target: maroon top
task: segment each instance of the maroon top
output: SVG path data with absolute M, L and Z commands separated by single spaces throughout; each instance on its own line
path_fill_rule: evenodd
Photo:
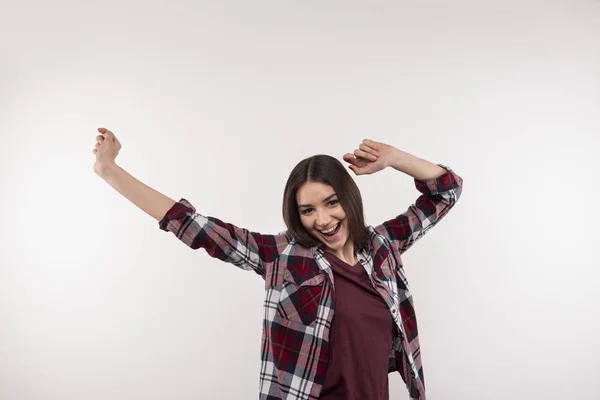
M 332 266 L 335 289 L 335 309 L 330 332 L 330 353 L 323 386 L 319 399 L 326 400 L 361 400 L 389 400 L 388 373 L 388 363 L 394 330 L 394 324 L 390 313 L 383 300 L 374 288 L 371 281 L 364 268 L 360 263 L 352 266 L 342 261 L 326 250 L 325 256 Z

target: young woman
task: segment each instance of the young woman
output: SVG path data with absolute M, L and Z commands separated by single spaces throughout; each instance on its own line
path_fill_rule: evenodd
M 414 178 L 416 187 L 422 194 L 405 212 L 375 227 L 365 225 L 361 195 L 352 177 L 338 160 L 326 155 L 317 155 L 301 161 L 291 172 L 283 195 L 283 217 L 288 229 L 281 234 L 269 235 L 252 232 L 215 218 L 199 214 L 191 203 L 183 198 L 177 202 L 138 181 L 114 162 L 121 146 L 113 133 L 100 127 L 95 148 L 96 162 L 93 170 L 116 190 L 158 221 L 160 229 L 170 232 L 192 249 L 203 248 L 211 256 L 246 270 L 252 270 L 265 280 L 265 294 L 259 396 L 262 400 L 304 399 L 385 400 L 389 399 L 388 374 L 397 370 L 405 382 L 411 399 L 425 400 L 425 388 L 415 313 L 401 258 L 402 254 L 445 216 L 456 203 L 462 193 L 462 178 L 444 165 L 431 163 L 386 144 L 365 139 L 354 152 L 342 156 L 356 175 L 369 174 L 391 167 Z

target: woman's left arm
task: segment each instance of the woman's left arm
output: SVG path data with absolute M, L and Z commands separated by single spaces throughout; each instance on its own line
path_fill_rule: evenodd
M 438 223 L 453 207 L 459 199 L 462 192 L 463 179 L 447 167 L 421 159 L 387 144 L 375 142 L 371 140 L 364 140 L 354 153 L 346 153 L 343 158 L 350 164 L 349 168 L 357 175 L 375 173 L 387 167 L 391 167 L 407 174 L 414 178 L 417 190 L 423 194 L 403 213 L 390 220 L 374 228 L 376 232 L 385 236 L 398 247 L 400 254 L 404 252 L 423 236 L 427 231 Z
M 351 164 L 349 167 L 356 175 L 368 174 L 372 174 L 381 170 L 387 167 L 391 167 L 399 171 L 403 172 L 420 181 L 426 181 L 437 178 L 448 171 L 435 164 L 420 158 L 387 144 L 365 139 L 353 153 L 346 153 L 343 157 L 345 161 Z
M 405 152 L 394 147 L 393 150 L 389 166 L 401 172 L 405 173 L 418 180 L 423 182 L 438 178 L 447 172 L 447 170 L 435 164 Z

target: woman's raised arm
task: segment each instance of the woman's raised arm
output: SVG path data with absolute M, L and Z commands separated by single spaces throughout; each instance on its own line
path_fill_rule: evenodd
M 193 249 L 203 248 L 210 256 L 235 265 L 244 270 L 253 270 L 264 278 L 267 276 L 268 265 L 278 257 L 288 245 L 290 241 L 286 234 L 266 235 L 249 231 L 218 219 L 197 213 L 193 205 L 183 198 L 178 202 L 164 195 L 141 182 L 117 165 L 114 161 L 121 147 L 119 142 L 113 133 L 103 128 L 99 128 L 100 135 L 96 138 L 98 142 L 93 152 L 96 156 L 94 171 L 121 194 L 145 212 L 159 221 L 159 227 L 164 231 L 171 232 L 186 245 Z
M 112 132 L 104 128 L 97 128 L 101 134 L 96 137 L 97 143 L 93 152 L 96 156 L 96 162 L 94 165 L 94 171 L 110 185 L 121 194 L 142 210 L 159 222 L 167 212 L 172 208 L 176 201 L 155 190 L 141 182 L 127 172 L 115 163 L 115 159 L 121 147 L 121 144 Z
M 366 139 L 353 153 L 344 154 L 344 160 L 350 164 L 349 168 L 357 175 L 375 173 L 387 167 L 391 167 L 414 178 L 416 188 L 423 194 L 417 198 L 416 202 L 409 207 L 407 211 L 375 227 L 375 232 L 384 236 L 394 243 L 402 254 L 417 241 L 431 228 L 437 224 L 455 205 L 462 193 L 463 179 L 450 168 L 441 164 L 435 164 L 398 149 L 385 143 L 381 143 Z

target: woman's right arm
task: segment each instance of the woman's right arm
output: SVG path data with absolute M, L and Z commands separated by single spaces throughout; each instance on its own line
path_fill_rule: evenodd
M 184 199 L 177 202 L 139 181 L 117 165 L 113 165 L 103 171 L 104 180 L 125 197 L 158 221 L 161 230 L 172 233 L 187 246 L 193 249 L 203 248 L 209 255 L 248 271 L 252 270 L 264 278 L 266 274 L 266 264 L 276 259 L 290 241 L 283 235 L 264 235 L 246 230 L 212 217 L 206 217 L 198 213 L 191 203 Z
M 183 198 L 178 202 L 149 187 L 132 176 L 114 162 L 121 146 L 113 133 L 103 128 L 98 128 L 102 135 L 97 136 L 98 143 L 93 151 L 96 156 L 94 171 L 116 190 L 139 208 L 158 221 L 160 229 L 171 232 L 185 244 L 193 249 L 204 248 L 210 256 L 235 265 L 246 270 L 253 270 L 264 278 L 266 274 L 265 265 L 278 257 L 288 245 L 290 240 L 285 234 L 267 235 L 249 231 L 213 217 L 208 217 L 197 213 L 193 205 Z
M 93 151 L 96 156 L 96 161 L 94 165 L 94 171 L 112 187 L 146 213 L 159 221 L 176 202 L 172 199 L 146 185 L 135 178 L 116 164 L 115 160 L 121 148 L 121 144 L 112 132 L 104 128 L 97 128 L 101 134 L 96 137 L 97 142 Z
M 277 235 L 267 235 L 241 228 L 233 224 L 224 222 L 216 218 L 199 214 L 191 203 L 183 198 L 173 206 L 159 223 L 160 230 L 173 233 L 179 240 L 192 249 L 202 248 L 212 257 L 234 265 L 245 270 L 252 270 L 266 279 L 268 275 L 267 267 L 283 253 L 290 243 L 290 238 L 284 233 Z
M 163 217 L 177 202 L 161 193 L 146 185 L 131 175 L 126 171 L 113 162 L 112 164 L 99 166 L 99 175 L 112 187 L 142 210 L 159 222 Z

